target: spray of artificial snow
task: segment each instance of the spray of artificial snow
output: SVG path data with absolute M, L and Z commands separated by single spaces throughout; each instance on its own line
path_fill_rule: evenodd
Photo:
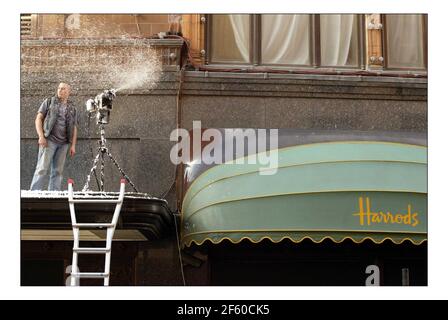
M 77 39 L 69 43 L 57 40 L 48 46 L 22 47 L 21 63 L 22 71 L 22 87 L 26 90 L 28 85 L 38 82 L 45 82 L 55 80 L 69 83 L 76 94 L 85 95 L 91 95 L 90 90 L 98 90 L 114 88 L 118 91 L 135 90 L 149 90 L 154 88 L 160 77 L 162 70 L 162 64 L 156 52 L 145 39 L 128 39 L 123 37 L 119 39 L 94 40 L 88 39 Z
M 161 64 L 157 56 L 151 49 L 145 52 L 137 52 L 133 55 L 132 60 L 122 65 L 115 66 L 111 66 L 109 75 L 110 79 L 113 83 L 112 87 L 116 88 L 117 92 L 123 90 L 140 89 L 138 88 L 148 89 L 153 88 L 159 79 L 161 72 Z
M 113 35 L 115 39 L 104 39 L 104 17 L 97 17 L 96 25 L 100 27 L 83 30 L 84 39 L 77 38 L 73 40 L 57 39 L 47 40 L 43 43 L 37 42 L 23 42 L 21 49 L 21 84 L 22 96 L 38 95 L 43 98 L 55 93 L 58 81 L 71 84 L 74 100 L 79 96 L 77 103 L 81 105 L 89 98 L 94 96 L 106 89 L 115 89 L 118 94 L 128 94 L 135 90 L 142 90 L 147 91 L 155 88 L 160 78 L 162 71 L 162 65 L 161 60 L 156 51 L 152 48 L 148 39 L 134 39 L 124 32 L 119 36 Z M 26 193 L 22 192 L 22 197 L 67 197 L 67 193 L 45 192 Z M 76 14 L 67 21 L 68 38 L 72 29 L 76 30 L 78 26 Z M 107 195 L 86 193 L 75 195 L 81 197 L 86 196 L 103 197 Z M 91 136 L 92 132 L 87 131 L 88 122 L 84 121 L 83 125 L 86 130 L 86 136 Z M 35 108 L 38 106 L 29 106 Z

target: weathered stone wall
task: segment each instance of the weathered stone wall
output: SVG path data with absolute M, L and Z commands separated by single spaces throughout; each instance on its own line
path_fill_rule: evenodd
M 406 79 L 398 78 L 282 75 L 266 77 L 262 74 L 206 74 L 202 72 L 186 72 L 182 86 L 181 102 L 182 126 L 190 130 L 193 120 L 202 120 L 202 127 L 281 128 L 294 128 L 316 130 L 373 130 L 427 132 L 427 79 Z M 141 90 L 118 95 L 114 104 L 110 123 L 106 129 L 110 150 L 141 191 L 159 196 L 170 187 L 175 178 L 175 166 L 170 162 L 169 155 L 173 142 L 169 141 L 170 132 L 176 128 L 177 104 L 177 91 L 179 84 L 179 74 L 175 72 L 166 72 L 157 87 L 150 91 Z M 47 79 L 24 76 L 22 83 L 21 116 L 21 186 L 24 190 L 29 187 L 36 162 L 38 149 L 34 123 L 35 114 L 41 101 L 52 93 L 57 85 L 57 79 L 51 82 Z M 87 115 L 84 106 L 85 101 L 105 88 L 85 88 L 80 82 L 74 86 L 73 100 L 77 103 L 80 115 L 78 154 L 72 159 L 68 159 L 63 181 L 70 177 L 74 178 L 79 190 L 93 162 L 90 146 L 96 155 L 97 125 L 92 121 L 89 134 L 94 140 L 88 140 Z M 118 188 L 119 175 L 110 162 L 106 165 L 106 190 L 114 190 Z M 171 207 L 175 208 L 175 197 L 173 189 L 168 198 Z
M 35 21 L 31 30 L 31 35 L 35 38 L 53 38 L 57 37 L 78 38 L 121 38 L 125 36 L 132 37 L 148 37 L 156 34 L 160 32 L 165 32 L 169 31 L 169 19 L 167 14 L 163 15 L 147 14 L 38 14 L 33 17 Z
M 173 143 L 169 141 L 170 132 L 176 128 L 176 73 L 168 73 L 164 74 L 159 85 L 148 93 L 143 90 L 119 94 L 114 101 L 110 122 L 106 127 L 106 137 L 110 151 L 122 168 L 136 185 L 140 192 L 145 192 L 158 197 L 167 190 L 173 182 L 175 177 L 175 166 L 170 162 L 169 153 Z M 36 75 L 31 78 L 29 74 L 22 77 L 21 116 L 21 188 L 28 190 L 37 160 L 38 146 L 34 122 L 37 110 L 44 98 L 52 95 L 60 79 L 55 78 L 54 82 Z M 72 99 L 76 104 L 79 114 L 79 138 L 77 148 L 77 155 L 73 158 L 68 157 L 64 174 L 64 184 L 68 177 L 75 179 L 75 189 L 81 189 L 88 173 L 93 163 L 93 157 L 97 152 L 98 127 L 93 119 L 89 123 L 88 114 L 85 110 L 85 101 L 106 88 L 94 88 L 82 89 L 82 84 L 74 83 Z M 120 176 L 112 163 L 107 160 L 105 172 L 106 176 L 105 186 L 106 190 L 113 191 L 118 189 Z M 96 188 L 96 183 L 93 178 L 90 185 Z M 129 185 L 127 190 L 132 191 Z
M 294 128 L 316 130 L 373 130 L 427 132 L 427 84 L 425 79 L 398 79 L 354 77 L 300 76 L 281 76 L 265 79 L 265 75 L 218 74 L 206 74 L 202 72 L 186 72 L 182 86 L 181 103 L 182 126 L 191 129 L 193 120 L 201 120 L 203 127 L 215 127 Z M 176 128 L 177 106 L 177 91 L 179 84 L 179 73 L 166 71 L 156 88 L 119 94 L 114 103 L 110 123 L 107 127 L 107 137 L 110 150 L 141 191 L 159 196 L 169 188 L 175 179 L 175 166 L 170 162 L 169 155 L 173 142 L 169 141 L 170 132 Z M 21 99 L 21 189 L 29 188 L 37 158 L 38 149 L 34 121 L 37 109 L 43 99 L 51 95 L 61 78 L 24 74 L 22 78 Z M 140 244 L 135 262 L 135 285 L 182 285 L 176 237 L 153 242 Z M 77 103 L 80 116 L 78 154 L 72 159 L 68 159 L 64 176 L 64 182 L 69 176 L 75 179 L 77 189 L 81 189 L 93 161 L 90 146 L 96 154 L 97 127 L 93 121 L 88 135 L 87 115 L 84 106 L 86 100 L 106 88 L 88 88 L 81 82 L 73 84 L 73 100 Z M 200 268 L 186 265 L 185 272 L 188 285 L 209 284 L 208 264 L 203 263 Z M 114 190 L 118 188 L 119 175 L 110 162 L 106 165 L 106 190 Z M 174 188 L 167 196 L 170 207 L 175 209 L 176 203 Z M 85 74 L 79 79 L 87 79 L 92 75 Z
M 169 239 L 165 239 L 150 243 L 148 242 L 139 244 L 138 251 L 138 255 L 136 258 L 136 270 L 135 268 L 137 282 L 136 284 L 140 286 L 158 285 L 166 286 L 170 285 L 177 286 L 183 286 L 182 274 L 180 264 L 178 248 L 176 244 L 176 238 L 175 236 Z
M 267 128 L 292 128 L 316 130 L 363 130 L 406 131 L 425 132 L 427 128 L 427 79 L 411 79 L 376 77 L 344 76 L 318 76 L 280 75 L 274 76 L 242 74 L 233 77 L 223 73 L 214 73 L 192 72 L 187 74 L 183 90 L 183 124 L 191 129 L 193 120 L 202 120 L 202 127 L 244 127 Z

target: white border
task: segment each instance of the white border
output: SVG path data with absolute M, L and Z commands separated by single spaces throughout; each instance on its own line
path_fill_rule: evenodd
M 1 159 L 2 176 L 0 214 L 0 298 L 6 299 L 210 299 L 414 299 L 447 298 L 448 236 L 446 230 L 448 226 L 448 207 L 445 199 L 448 193 L 447 160 L 447 111 L 446 94 L 447 90 L 446 69 L 446 13 L 441 2 L 385 0 L 370 2 L 356 0 L 346 1 L 304 1 L 276 0 L 262 6 L 259 2 L 235 0 L 223 1 L 176 0 L 153 3 L 139 0 L 115 1 L 78 1 L 60 0 L 56 2 L 50 0 L 42 1 L 25 0 L 9 3 L 2 16 L 2 93 L 3 122 L 1 128 L 3 151 Z M 20 107 L 19 56 L 20 52 L 19 13 L 61 13 L 65 12 L 84 13 L 209 13 L 230 12 L 239 13 L 264 12 L 268 13 L 301 12 L 339 12 L 429 13 L 429 197 L 429 288 L 369 288 L 273 287 L 266 288 L 254 287 L 162 287 L 92 288 L 20 288 L 19 208 L 20 204 L 20 145 L 19 141 Z

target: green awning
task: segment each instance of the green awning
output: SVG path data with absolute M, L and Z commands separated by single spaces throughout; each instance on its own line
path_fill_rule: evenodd
M 215 244 L 227 239 L 234 243 L 247 239 L 255 243 L 267 239 L 277 242 L 287 239 L 297 243 L 307 238 L 318 243 L 328 238 L 336 242 L 350 239 L 358 243 L 368 239 L 380 243 L 388 239 L 397 244 L 409 239 L 413 244 L 420 244 L 427 239 L 427 147 L 385 142 L 346 141 L 344 142 L 320 143 L 290 147 L 278 150 L 278 171 L 272 175 L 259 175 L 260 164 L 223 164 L 210 168 L 193 182 L 184 198 L 182 210 L 182 244 L 189 247 L 193 242 L 199 245 L 208 240 Z

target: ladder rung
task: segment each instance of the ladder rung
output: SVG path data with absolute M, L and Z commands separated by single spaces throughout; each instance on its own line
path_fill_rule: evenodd
M 73 248 L 73 252 L 79 253 L 90 254 L 103 254 L 107 253 L 111 251 L 111 249 L 105 248 L 75 248 L 77 247 Z
M 99 203 L 97 204 L 104 203 L 113 203 L 115 204 L 120 203 L 123 201 L 117 200 L 109 200 L 111 199 L 99 200 L 100 199 L 96 200 L 79 199 L 75 199 L 73 200 L 69 200 L 69 203 Z
M 72 273 L 71 276 L 79 278 L 86 278 L 99 279 L 109 277 L 109 274 L 107 273 Z
M 71 225 L 75 228 L 113 228 L 114 226 L 113 224 L 109 223 L 78 223 Z

